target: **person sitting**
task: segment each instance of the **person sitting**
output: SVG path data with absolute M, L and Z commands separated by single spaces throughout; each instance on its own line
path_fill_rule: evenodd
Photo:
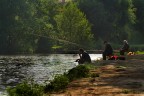
M 110 58 L 113 54 L 113 49 L 111 45 L 106 41 L 104 41 L 105 47 L 105 48 L 102 54 L 103 60 L 106 60 L 106 56 L 110 56 Z
M 124 43 L 122 48 L 120 50 L 120 55 L 124 55 L 124 53 L 129 51 L 129 45 L 126 39 L 125 41 L 124 39 L 123 43 Z
M 80 59 L 77 59 L 76 62 L 78 62 L 80 64 L 87 63 L 91 63 L 91 59 L 88 53 L 82 49 L 79 49 L 79 53 Z

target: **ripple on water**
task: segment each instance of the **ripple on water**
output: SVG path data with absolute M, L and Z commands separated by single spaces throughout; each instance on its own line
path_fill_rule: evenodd
M 26 79 L 33 78 L 34 81 L 40 84 L 44 84 L 46 80 L 48 82 L 47 80 L 52 80 L 55 75 L 58 74 L 63 74 L 63 73 L 68 71 L 68 70 L 73 68 L 73 67 L 77 66 L 77 63 L 75 62 L 74 61 L 79 58 L 78 55 L 70 54 L 49 54 L 51 55 L 43 56 L 36 55 L 28 56 L 17 55 L 11 56 L 0 56 L 0 96 L 7 96 L 5 95 L 1 95 L 4 91 L 7 86 L 14 86 L 19 83 Z M 95 55 L 91 54 L 90 57 L 91 55 L 92 60 L 95 59 L 101 55 Z

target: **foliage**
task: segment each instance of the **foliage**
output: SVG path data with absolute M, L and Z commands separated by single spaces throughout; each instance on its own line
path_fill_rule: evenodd
M 17 85 L 16 87 L 12 88 L 8 87 L 10 88 L 7 88 L 8 95 L 11 96 L 43 96 L 43 87 L 37 84 L 31 83 L 30 85 L 28 82 L 24 82 L 22 83 Z
M 73 49 L 77 46 L 82 47 L 80 46 L 85 46 L 90 45 L 90 44 L 92 41 L 93 36 L 91 32 L 91 28 L 89 23 L 84 14 L 77 8 L 76 4 L 71 2 L 71 3 L 66 4 L 62 9 L 62 11 L 59 15 L 58 14 L 55 18 L 57 26 L 58 32 L 58 38 L 63 39 L 61 40 L 69 41 L 68 45 L 64 44 L 65 48 L 71 49 L 72 47 Z M 73 43 L 73 45 L 70 44 Z
M 1 43 L 0 49 L 0 53 L 10 53 L 8 54 L 15 52 L 13 51 L 18 51 L 18 52 L 23 50 L 23 48 L 27 48 L 27 46 L 22 44 L 27 42 L 26 38 L 27 39 L 25 30 L 28 26 L 30 18 L 32 15 L 31 11 L 32 11 L 30 4 L 24 0 L 18 1 L 20 0 L 15 0 L 11 1 L 7 0 L 1 0 L 0 3 L 0 13 L 1 11 L 0 20 L 0 38 L 1 36 L 0 45 Z M 28 46 L 30 49 L 31 45 L 30 47 L 28 42 Z
M 1 43 L 0 49 L 0 53 L 8 54 L 12 53 L 13 54 L 19 52 L 30 52 L 32 53 L 36 51 L 39 52 L 43 52 L 43 51 L 47 52 L 49 51 L 54 41 L 53 40 L 49 40 L 49 38 L 54 31 L 54 27 L 55 23 L 53 18 L 57 11 L 57 7 L 58 1 L 56 0 L 35 0 L 27 1 L 29 0 L 24 0 L 18 1 L 20 0 L 14 0 L 10 2 L 7 0 L 1 0 L 0 3 L 0 9 L 1 13 L 0 18 L 0 31 L 1 33 L 0 38 L 1 36 L 0 45 Z M 43 50 L 42 51 L 38 51 L 41 50 Z
M 143 14 L 144 6 L 144 1 L 142 0 L 132 0 L 134 5 L 136 9 L 136 12 L 135 12 L 137 19 L 136 25 L 135 26 L 137 31 L 138 29 L 138 33 L 144 34 L 143 30 L 144 31 L 143 25 L 144 27 L 144 12 Z
M 110 40 L 114 42 L 115 40 L 118 44 L 118 42 L 124 39 L 128 39 L 130 36 L 131 30 L 131 25 L 135 23 L 136 18 L 134 13 L 135 11 L 131 0 L 109 0 L 111 1 L 103 0 L 91 0 L 91 2 L 88 1 L 90 0 L 79 0 L 78 5 L 81 10 L 86 14 L 86 16 L 90 22 L 93 26 L 92 27 L 92 32 L 94 33 L 95 39 L 100 38 L 104 39 L 102 40 L 106 40 L 110 41 Z
M 89 68 L 87 66 L 83 65 L 80 65 L 68 71 L 67 76 L 68 77 L 70 81 L 80 78 L 84 77 L 88 77 L 89 75 Z
M 55 80 L 53 80 L 47 85 L 46 85 L 44 90 L 46 91 L 44 92 L 51 92 L 63 90 L 65 89 L 69 82 L 69 79 L 64 75 L 61 75 L 57 76 L 53 79 Z
M 107 31 L 109 31 L 109 24 L 110 26 L 109 22 L 107 22 L 108 17 L 107 16 L 106 11 L 105 11 L 103 3 L 102 3 L 97 0 L 90 0 L 92 1 L 86 0 L 79 0 L 78 5 L 78 6 L 82 12 L 84 12 L 86 15 L 86 17 L 92 25 L 92 31 L 96 40 L 100 37 L 104 36 L 108 36 Z M 107 35 L 102 35 L 105 33 Z
M 144 51 L 136 51 L 135 54 L 144 54 Z
M 80 65 L 76 67 L 68 71 L 69 72 L 62 75 L 59 75 L 55 76 L 55 78 L 51 81 L 50 82 L 50 83 L 46 85 L 44 89 L 46 93 L 49 92 L 55 92 L 60 91 L 65 89 L 69 83 L 71 81 L 75 79 L 86 77 L 90 76 L 89 75 L 89 70 L 93 67 L 90 65 Z
M 51 47 L 53 46 L 54 40 L 50 38 L 52 37 L 52 36 L 55 32 L 54 25 L 55 27 L 55 22 L 53 18 L 56 14 L 58 11 L 57 12 L 58 8 L 58 1 L 56 0 L 37 0 L 37 2 L 33 2 L 34 4 L 35 11 L 34 20 L 35 21 L 33 26 L 32 27 L 33 32 L 32 35 L 35 35 L 35 33 L 37 37 L 36 40 L 37 40 L 36 45 L 37 45 L 36 50 L 37 53 L 46 53 L 44 52 L 49 53 L 51 50 L 52 52 Z
M 0 20 L 0 53 L 3 54 L 27 53 L 36 53 L 34 52 L 43 53 L 47 53 L 53 51 L 52 47 L 53 45 L 62 46 L 59 50 L 73 50 L 82 47 L 86 49 L 94 49 L 92 48 L 101 49 L 103 44 L 101 44 L 103 40 L 107 40 L 111 42 L 116 45 L 121 43 L 125 39 L 126 39 L 134 44 L 138 44 L 143 43 L 144 25 L 144 0 L 109 0 L 111 1 L 105 0 L 69 0 L 65 3 L 60 3 L 59 0 L 11 0 L 13 1 L 5 0 L 0 0 L 0 13 L 1 11 Z M 139 49 L 143 51 L 143 48 Z

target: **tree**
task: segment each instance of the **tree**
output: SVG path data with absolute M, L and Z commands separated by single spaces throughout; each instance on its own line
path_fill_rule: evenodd
M 92 32 L 94 35 L 96 41 L 99 37 L 102 38 L 107 38 L 109 34 L 110 31 L 111 33 L 110 26 L 109 22 L 107 22 L 107 18 L 108 20 L 107 16 L 106 11 L 104 8 L 104 4 L 100 2 L 97 0 L 90 0 L 92 1 L 86 0 L 79 0 L 78 2 L 78 6 L 82 12 L 84 12 L 86 15 L 86 17 L 88 20 L 92 25 Z
M 37 50 L 44 50 L 40 48 L 43 48 L 48 50 L 52 47 L 50 46 L 44 46 L 47 44 L 51 44 L 52 40 L 47 40 L 49 39 L 45 37 L 49 37 L 54 34 L 54 28 L 55 22 L 53 18 L 57 11 L 58 0 L 1 0 L 0 3 L 0 33 L 1 31 L 0 38 L 0 53 L 8 53 L 6 54 L 21 52 L 34 52 Z M 45 42 L 43 45 L 43 41 Z
M 136 18 L 135 13 L 135 9 L 131 0 L 111 0 L 111 3 L 108 3 L 103 0 L 105 5 L 106 5 L 106 9 L 107 9 L 109 13 L 108 14 L 109 18 L 109 22 L 112 22 L 113 30 L 114 30 L 112 34 L 112 40 L 115 41 L 123 41 L 125 39 L 130 39 L 130 37 L 132 33 L 132 26 L 135 22 Z
M 0 30 L 1 34 L 0 38 L 1 36 L 0 45 L 1 45 L 0 48 L 0 53 L 8 53 L 6 54 L 15 53 L 17 50 L 17 52 L 21 50 L 22 50 L 22 45 L 21 41 L 25 41 L 26 40 L 25 37 L 26 36 L 24 30 L 25 32 L 26 26 L 28 25 L 26 25 L 29 18 L 32 14 L 31 13 L 31 9 L 29 3 L 28 4 L 26 0 L 1 0 L 0 3 Z
M 78 5 L 81 11 L 85 13 L 87 18 L 90 22 L 92 25 L 92 31 L 95 35 L 93 36 L 96 38 L 102 38 L 104 40 L 118 41 L 117 37 L 119 37 L 121 39 L 128 39 L 130 37 L 131 29 L 131 25 L 135 23 L 135 13 L 134 15 L 135 10 L 134 8 L 131 0 L 90 0 L 92 1 L 86 0 L 79 0 L 78 3 Z
M 56 30 L 55 27 L 56 24 L 54 18 L 53 18 L 58 12 L 59 4 L 58 0 L 36 0 L 36 2 L 34 2 L 34 6 L 35 6 L 36 13 L 34 17 L 35 23 L 33 27 L 31 28 L 34 28 L 35 31 L 32 33 L 35 34 L 38 36 L 37 41 L 38 41 L 37 44 L 36 52 L 45 53 L 50 52 L 53 45 L 55 45 L 52 43 L 55 43 L 55 40 L 54 40 L 49 37 L 52 37 L 55 33 Z
M 136 14 L 137 20 L 136 29 L 142 34 L 144 34 L 144 26 L 143 28 L 144 24 L 144 11 L 143 13 L 144 7 L 144 0 L 133 0 L 134 5 L 136 8 Z
M 79 47 L 83 46 L 91 48 L 90 47 L 90 45 L 92 41 L 93 36 L 91 32 L 91 28 L 90 24 L 83 13 L 78 9 L 75 3 L 69 2 L 71 3 L 66 4 L 62 9 L 61 13 L 55 17 L 56 22 L 57 24 L 58 34 L 58 38 L 72 43 L 74 44 L 70 44 L 70 43 L 66 45 L 65 43 L 64 47 L 67 49 L 75 49 L 77 45 L 77 47 Z

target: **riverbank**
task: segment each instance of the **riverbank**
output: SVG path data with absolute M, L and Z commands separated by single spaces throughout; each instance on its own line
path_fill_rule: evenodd
M 144 55 L 135 55 L 131 56 L 127 56 L 126 59 L 127 60 L 122 61 L 122 60 L 101 61 L 97 61 L 93 64 L 97 67 L 89 71 L 93 74 L 99 74 L 99 76 L 97 77 L 92 77 L 84 78 L 72 81 L 67 87 L 65 91 L 49 95 L 52 96 L 144 96 L 144 79 L 143 75 L 144 71 Z

